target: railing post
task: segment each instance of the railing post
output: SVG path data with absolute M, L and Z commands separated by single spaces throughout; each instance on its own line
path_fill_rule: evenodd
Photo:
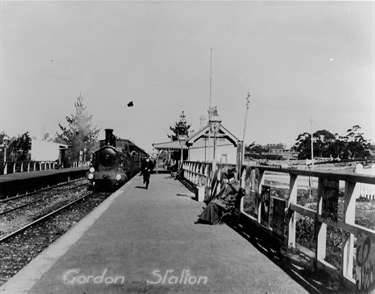
M 8 170 L 7 165 L 7 164 L 5 161 L 4 171 L 3 169 L 3 174 L 6 175 L 7 173 L 7 168 Z
M 13 165 L 13 173 L 16 173 L 16 162 L 14 162 Z
M 255 188 L 251 186 L 251 182 L 252 168 L 248 167 L 247 166 L 244 170 L 243 168 L 243 175 L 240 183 L 242 188 L 245 189 L 245 196 L 248 195 L 250 198 L 251 196 L 251 190 Z M 240 209 L 241 213 L 244 213 L 244 202 L 245 198 L 246 197 L 241 197 L 240 204 Z
M 297 204 L 297 175 L 291 174 L 290 177 L 290 181 L 289 188 L 290 192 L 288 204 L 289 212 L 288 235 L 288 247 L 291 248 L 295 248 L 296 246 L 296 212 L 290 209 L 292 203 L 293 204 Z
M 265 181 L 265 171 L 263 170 L 259 170 L 259 175 L 258 190 L 256 194 L 257 199 L 258 201 L 256 202 L 258 207 L 256 208 L 258 213 L 258 222 L 260 225 L 261 221 L 261 199 L 262 187 Z
M 27 171 L 28 172 L 30 172 L 30 162 L 28 162 Z
M 342 250 L 343 254 L 342 263 L 343 276 L 349 279 L 349 280 L 353 279 L 353 266 L 354 244 L 354 235 L 350 232 L 347 239 L 344 232 L 343 233 L 343 239 Z M 348 224 L 355 224 L 355 214 L 356 194 L 358 187 L 355 182 L 351 182 L 345 181 L 344 217 L 344 222 Z
M 23 171 L 23 161 L 21 164 L 20 172 L 22 173 Z
M 323 223 L 318 220 L 318 217 L 322 215 L 323 189 L 324 184 L 323 183 L 324 178 L 319 178 L 318 185 L 318 193 L 317 212 L 317 216 L 315 220 L 315 226 L 316 248 L 316 256 L 315 260 L 318 261 L 324 261 L 324 260 L 326 256 L 326 244 L 327 224 Z

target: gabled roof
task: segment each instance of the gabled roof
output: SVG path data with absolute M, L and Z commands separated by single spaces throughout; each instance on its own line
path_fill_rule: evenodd
M 210 125 L 207 125 L 194 134 L 187 140 L 186 144 L 189 146 L 193 145 L 196 141 L 203 137 L 204 138 L 208 137 L 210 129 Z M 215 136 L 218 138 L 225 138 L 228 140 L 236 147 L 239 140 L 237 137 L 236 137 L 231 133 L 222 125 L 220 125 L 219 133 Z M 213 135 L 211 132 L 210 136 L 213 137 Z
M 183 149 L 187 149 L 191 146 L 197 141 L 202 138 L 208 138 L 209 134 L 212 139 L 214 135 L 212 133 L 210 134 L 210 125 L 208 124 L 202 128 L 188 138 L 187 139 L 183 147 Z M 235 147 L 237 147 L 237 142 L 240 141 L 239 139 L 230 132 L 221 124 L 219 130 L 220 131 L 216 134 L 216 138 L 224 138 L 231 142 L 234 146 Z M 155 149 L 162 150 L 180 150 L 181 148 L 180 141 L 176 140 L 176 141 L 165 142 L 161 143 L 153 143 L 152 145 Z
M 152 145 L 155 149 L 162 150 L 180 150 L 181 148 L 180 141 L 176 140 L 178 141 L 174 141 L 159 143 L 153 143 Z M 188 149 L 188 148 L 184 143 L 183 149 Z

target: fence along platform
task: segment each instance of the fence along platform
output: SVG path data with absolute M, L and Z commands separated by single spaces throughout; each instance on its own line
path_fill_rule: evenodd
M 0 163 L 0 175 L 15 174 L 15 173 L 30 172 L 47 170 L 56 169 L 58 164 L 56 161 L 7 161 L 4 163 L 5 162 Z M 76 162 L 76 161 L 71 163 L 73 168 L 85 166 L 89 166 L 89 162 Z
M 367 184 L 359 183 L 359 191 L 357 195 L 355 195 L 359 198 L 360 197 L 366 198 L 370 200 L 374 200 L 375 198 L 375 185 L 371 185 Z M 371 165 L 371 167 L 369 168 L 364 168 L 362 164 L 357 164 L 355 172 L 358 174 L 363 174 L 375 176 L 375 164 Z
M 316 245 L 314 251 L 313 261 L 316 267 L 340 277 L 347 286 L 358 291 L 375 290 L 375 272 L 372 268 L 375 263 L 375 231 L 355 224 L 355 213 L 356 199 L 360 197 L 360 188 L 364 185 L 370 186 L 373 190 L 375 183 L 375 176 L 364 174 L 352 174 L 292 169 L 284 169 L 276 167 L 243 165 L 240 174 L 241 186 L 246 189 L 246 196 L 242 198 L 240 210 L 242 215 L 247 218 L 254 224 L 268 233 L 281 238 L 288 247 L 296 249 L 296 226 L 298 217 L 310 218 L 315 230 L 312 237 Z M 220 181 L 221 170 L 227 165 L 219 165 L 217 171 L 212 173 L 212 163 L 192 162 L 184 162 L 183 166 L 185 178 L 198 187 L 205 186 L 212 192 L 215 186 L 213 183 Z M 308 208 L 297 203 L 297 185 L 299 177 L 310 177 L 318 179 L 318 196 L 316 208 Z M 327 232 L 327 227 L 342 231 L 341 262 L 340 266 L 335 266 L 327 262 L 327 240 L 331 237 Z M 289 176 L 289 188 L 287 200 L 271 196 L 263 186 L 272 188 L 272 184 L 265 185 L 266 178 L 271 174 L 285 174 Z M 339 181 L 344 181 L 344 194 L 342 198 L 343 214 L 341 218 L 336 214 L 339 203 Z M 244 206 L 246 199 L 253 204 L 253 215 L 246 211 Z M 273 222 L 272 215 L 277 215 L 278 222 Z M 285 205 L 285 211 L 279 209 Z M 353 249 L 356 239 L 356 250 Z M 331 201 L 332 192 L 334 201 Z

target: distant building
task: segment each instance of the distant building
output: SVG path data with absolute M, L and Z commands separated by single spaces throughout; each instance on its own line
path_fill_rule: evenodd
M 215 158 L 218 163 L 236 163 L 237 153 L 237 146 L 239 139 L 231 133 L 228 129 L 223 126 L 221 119 L 218 115 L 216 107 L 215 109 L 211 109 L 211 113 L 209 121 L 206 125 L 205 122 L 204 117 L 199 118 L 201 122 L 200 129 L 182 141 L 175 141 L 160 143 L 154 143 L 153 146 L 157 151 L 166 150 L 171 151 L 175 150 L 188 149 L 188 160 L 192 161 L 213 162 L 214 150 L 216 155 Z M 216 145 L 214 144 L 216 140 Z
M 298 156 L 298 152 L 296 152 L 291 149 L 271 149 L 270 152 L 270 154 L 277 155 L 279 155 L 283 157 L 283 159 L 287 160 L 290 159 L 296 159 Z
M 64 144 L 51 142 L 43 141 L 32 139 L 31 148 L 31 160 L 34 161 L 57 161 L 62 162 L 63 160 L 65 151 L 68 147 L 68 145 Z

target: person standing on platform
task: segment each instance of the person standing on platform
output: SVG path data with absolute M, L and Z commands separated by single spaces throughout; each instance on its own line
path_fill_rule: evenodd
M 146 155 L 146 157 L 141 166 L 141 174 L 139 175 L 143 175 L 143 183 L 147 185 L 145 187 L 147 190 L 149 185 L 150 179 L 150 175 L 154 167 L 154 165 L 152 161 L 150 160 L 150 156 L 148 155 Z

